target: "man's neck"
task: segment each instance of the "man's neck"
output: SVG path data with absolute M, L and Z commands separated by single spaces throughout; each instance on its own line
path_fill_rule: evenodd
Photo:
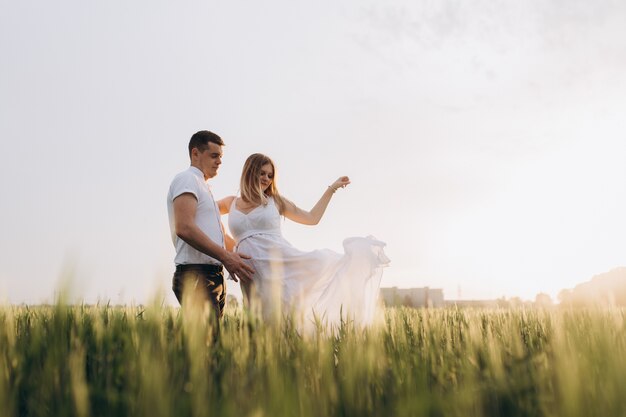
M 195 163 L 191 163 L 190 166 L 195 168 L 199 170 L 201 172 L 203 176 L 205 181 L 207 181 L 209 178 L 199 166 L 194 164 Z

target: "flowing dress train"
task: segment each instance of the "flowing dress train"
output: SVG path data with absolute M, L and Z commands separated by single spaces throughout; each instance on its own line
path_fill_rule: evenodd
M 296 249 L 281 234 L 281 217 L 273 199 L 269 197 L 267 205 L 258 206 L 247 214 L 237 210 L 234 199 L 230 209 L 229 228 L 237 244 L 236 250 L 251 256 L 249 262 L 255 270 L 251 294 L 248 288 L 243 287 L 244 295 L 252 297 L 251 303 L 258 302 L 264 317 L 275 317 L 288 313 L 303 320 L 308 326 L 318 320 L 326 324 L 338 324 L 341 320 L 352 321 L 357 325 L 367 325 L 373 322 L 378 305 L 379 290 L 383 267 L 390 263 L 383 250 L 385 243 L 370 237 L 351 237 L 343 240 L 344 255 L 328 249 L 323 249 L 307 252 Z

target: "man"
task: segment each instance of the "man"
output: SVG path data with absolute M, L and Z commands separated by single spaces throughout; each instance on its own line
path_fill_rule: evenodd
M 243 261 L 250 258 L 245 255 L 227 251 L 225 247 L 225 238 L 220 218 L 220 212 L 206 181 L 216 176 L 221 162 L 224 143 L 218 135 L 209 131 L 199 131 L 192 136 L 188 146 L 191 163 L 188 169 L 178 174 L 171 183 L 167 199 L 168 213 L 172 240 L 176 249 L 175 265 L 176 269 L 173 279 L 173 290 L 180 304 L 190 302 L 196 304 L 203 304 L 208 301 L 219 318 L 223 317 L 226 295 L 223 268 L 227 269 L 236 283 L 238 278 L 248 283 L 255 271 Z

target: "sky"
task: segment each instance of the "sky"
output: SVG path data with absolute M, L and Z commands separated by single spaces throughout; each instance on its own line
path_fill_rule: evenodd
M 281 193 L 305 209 L 312 207 L 328 185 L 341 175 L 349 175 L 353 184 L 335 194 L 321 224 L 313 227 L 284 222 L 285 237 L 303 251 L 324 248 L 341 251 L 344 237 L 372 235 L 385 242 L 391 265 L 384 272 L 382 286 L 443 288 L 446 299 L 485 299 L 516 296 L 532 300 L 540 291 L 552 295 L 626 263 L 626 3 L 615 0 L 477 0 L 465 3 L 457 0 L 209 1 L 110 0 L 105 2 L 66 0 L 51 2 L 27 0 L 0 4 L 0 186 L 3 192 L 0 221 L 0 302 L 37 303 L 53 301 L 62 288 L 83 302 L 144 303 L 159 297 L 176 304 L 170 289 L 174 252 L 169 232 L 165 199 L 171 178 L 188 166 L 187 142 L 194 132 L 208 128 L 225 140 L 223 165 L 211 185 L 216 196 L 237 194 L 242 164 L 250 153 L 263 152 L 276 162 L 277 184 Z M 240 293 L 232 282 L 228 292 Z

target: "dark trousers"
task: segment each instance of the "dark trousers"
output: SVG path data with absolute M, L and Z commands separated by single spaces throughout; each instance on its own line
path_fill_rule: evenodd
M 185 294 L 185 301 L 192 300 L 192 302 L 209 302 L 215 311 L 219 319 L 223 316 L 226 299 L 226 288 L 224 280 L 223 268 L 222 266 L 203 264 L 188 264 L 186 265 L 177 265 L 173 278 L 172 288 L 180 304 L 183 305 L 183 294 Z

